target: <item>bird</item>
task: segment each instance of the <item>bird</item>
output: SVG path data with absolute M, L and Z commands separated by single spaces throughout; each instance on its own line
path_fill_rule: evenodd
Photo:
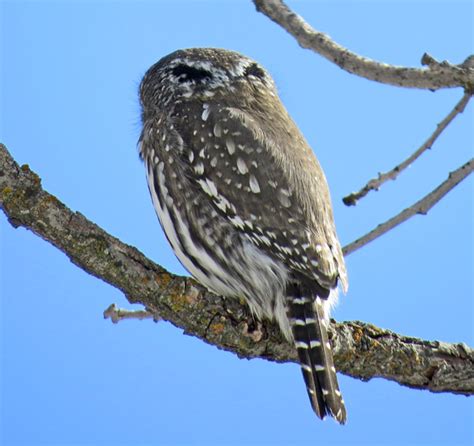
M 138 145 L 139 155 L 144 163 L 149 191 L 162 228 L 177 258 L 193 277 L 212 292 L 225 298 L 243 299 L 257 320 L 266 319 L 276 322 L 284 338 L 295 346 L 312 409 L 321 420 L 329 415 L 342 425 L 346 422 L 346 409 L 338 383 L 329 336 L 330 311 L 337 301 L 339 287 L 346 293 L 348 281 L 342 250 L 336 232 L 330 194 L 325 176 L 316 156 L 280 100 L 275 83 L 265 68 L 251 58 L 231 50 L 216 48 L 191 48 L 177 50 L 160 59 L 145 73 L 139 88 L 142 127 Z

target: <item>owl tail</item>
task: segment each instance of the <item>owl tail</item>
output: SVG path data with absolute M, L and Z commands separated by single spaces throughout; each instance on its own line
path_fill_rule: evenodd
M 317 416 L 322 419 L 328 414 L 335 418 L 340 424 L 344 424 L 346 420 L 346 410 L 338 384 L 331 347 L 329 342 L 321 297 L 305 297 L 305 293 L 301 293 L 299 285 L 294 285 L 288 290 L 289 302 L 288 314 L 297 352 L 308 394 L 312 407 Z

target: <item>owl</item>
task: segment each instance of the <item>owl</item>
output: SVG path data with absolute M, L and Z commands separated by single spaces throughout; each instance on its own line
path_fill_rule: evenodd
M 312 150 L 280 101 L 274 82 L 266 70 L 252 59 L 233 51 L 211 48 L 194 48 L 176 51 L 161 59 L 147 71 L 140 85 L 140 99 L 143 125 L 139 143 L 140 156 L 145 165 L 149 190 L 161 225 L 175 254 L 192 276 L 211 291 L 226 298 L 244 299 L 253 315 L 259 319 L 266 318 L 277 323 L 284 337 L 295 345 L 312 408 L 318 417 L 332 416 L 342 425 L 346 420 L 346 409 L 339 389 L 328 332 L 330 308 L 336 303 L 339 284 L 346 291 L 348 283 L 342 250 L 336 233 L 330 196 L 325 176 Z

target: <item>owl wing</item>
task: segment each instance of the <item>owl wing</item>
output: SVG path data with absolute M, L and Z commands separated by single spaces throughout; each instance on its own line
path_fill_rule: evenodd
M 318 184 L 302 175 L 295 179 L 291 169 L 284 168 L 282 161 L 275 156 L 270 146 L 281 142 L 269 140 L 262 128 L 249 117 L 237 114 L 232 109 L 193 104 L 178 112 L 198 116 L 190 125 L 183 125 L 178 119 L 173 124 L 182 139 L 182 158 L 189 167 L 186 174 L 194 184 L 207 194 L 216 210 L 250 241 L 273 257 L 278 259 L 292 269 L 317 280 L 319 284 L 329 289 L 335 287 L 340 276 L 345 282 L 345 271 L 339 244 L 335 233 L 330 203 L 306 203 L 295 189 L 302 188 L 315 191 L 315 197 L 319 186 L 327 194 L 327 186 L 323 175 L 323 184 Z M 328 221 L 317 223 L 322 214 Z M 333 234 L 325 232 L 328 226 L 333 229 Z M 329 210 L 320 208 L 329 205 Z M 293 166 L 294 172 L 299 166 Z M 293 158 L 297 159 L 298 151 Z

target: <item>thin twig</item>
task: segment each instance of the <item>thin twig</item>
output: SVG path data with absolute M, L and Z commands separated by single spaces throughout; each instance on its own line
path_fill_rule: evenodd
M 352 193 L 343 198 L 343 202 L 348 206 L 356 205 L 358 200 L 367 195 L 372 190 L 378 190 L 382 184 L 390 180 L 395 180 L 401 172 L 409 166 L 427 150 L 432 148 L 432 146 L 441 133 L 443 132 L 454 119 L 458 115 L 462 113 L 472 96 L 472 92 L 467 90 L 461 99 L 450 112 L 437 126 L 435 130 L 429 138 L 412 154 L 402 162 L 389 171 L 384 173 L 379 173 L 377 178 L 372 179 L 361 189 L 357 192 Z
M 105 319 L 111 319 L 111 322 L 115 324 L 123 320 L 128 319 L 133 319 L 140 320 L 151 319 L 155 322 L 158 322 L 160 320 L 159 316 L 154 315 L 152 312 L 145 310 L 131 310 L 123 309 L 118 307 L 113 303 L 105 310 L 103 314 Z
M 474 71 L 469 64 L 452 65 L 446 62 L 436 63 L 432 57 L 427 68 L 419 69 L 395 66 L 379 62 L 357 55 L 333 41 L 329 36 L 312 28 L 304 19 L 296 14 L 281 0 L 253 0 L 258 11 L 264 14 L 283 28 L 293 36 L 303 48 L 311 49 L 348 72 L 352 73 L 370 80 L 397 86 L 435 90 L 442 88 L 462 87 L 467 88 L 474 84 Z
M 449 174 L 448 178 L 435 189 L 416 203 L 401 212 L 387 221 L 379 225 L 371 231 L 343 248 L 344 255 L 348 255 L 382 235 L 417 214 L 424 215 L 450 191 L 455 187 L 474 170 L 474 158 L 473 158 L 457 169 Z

